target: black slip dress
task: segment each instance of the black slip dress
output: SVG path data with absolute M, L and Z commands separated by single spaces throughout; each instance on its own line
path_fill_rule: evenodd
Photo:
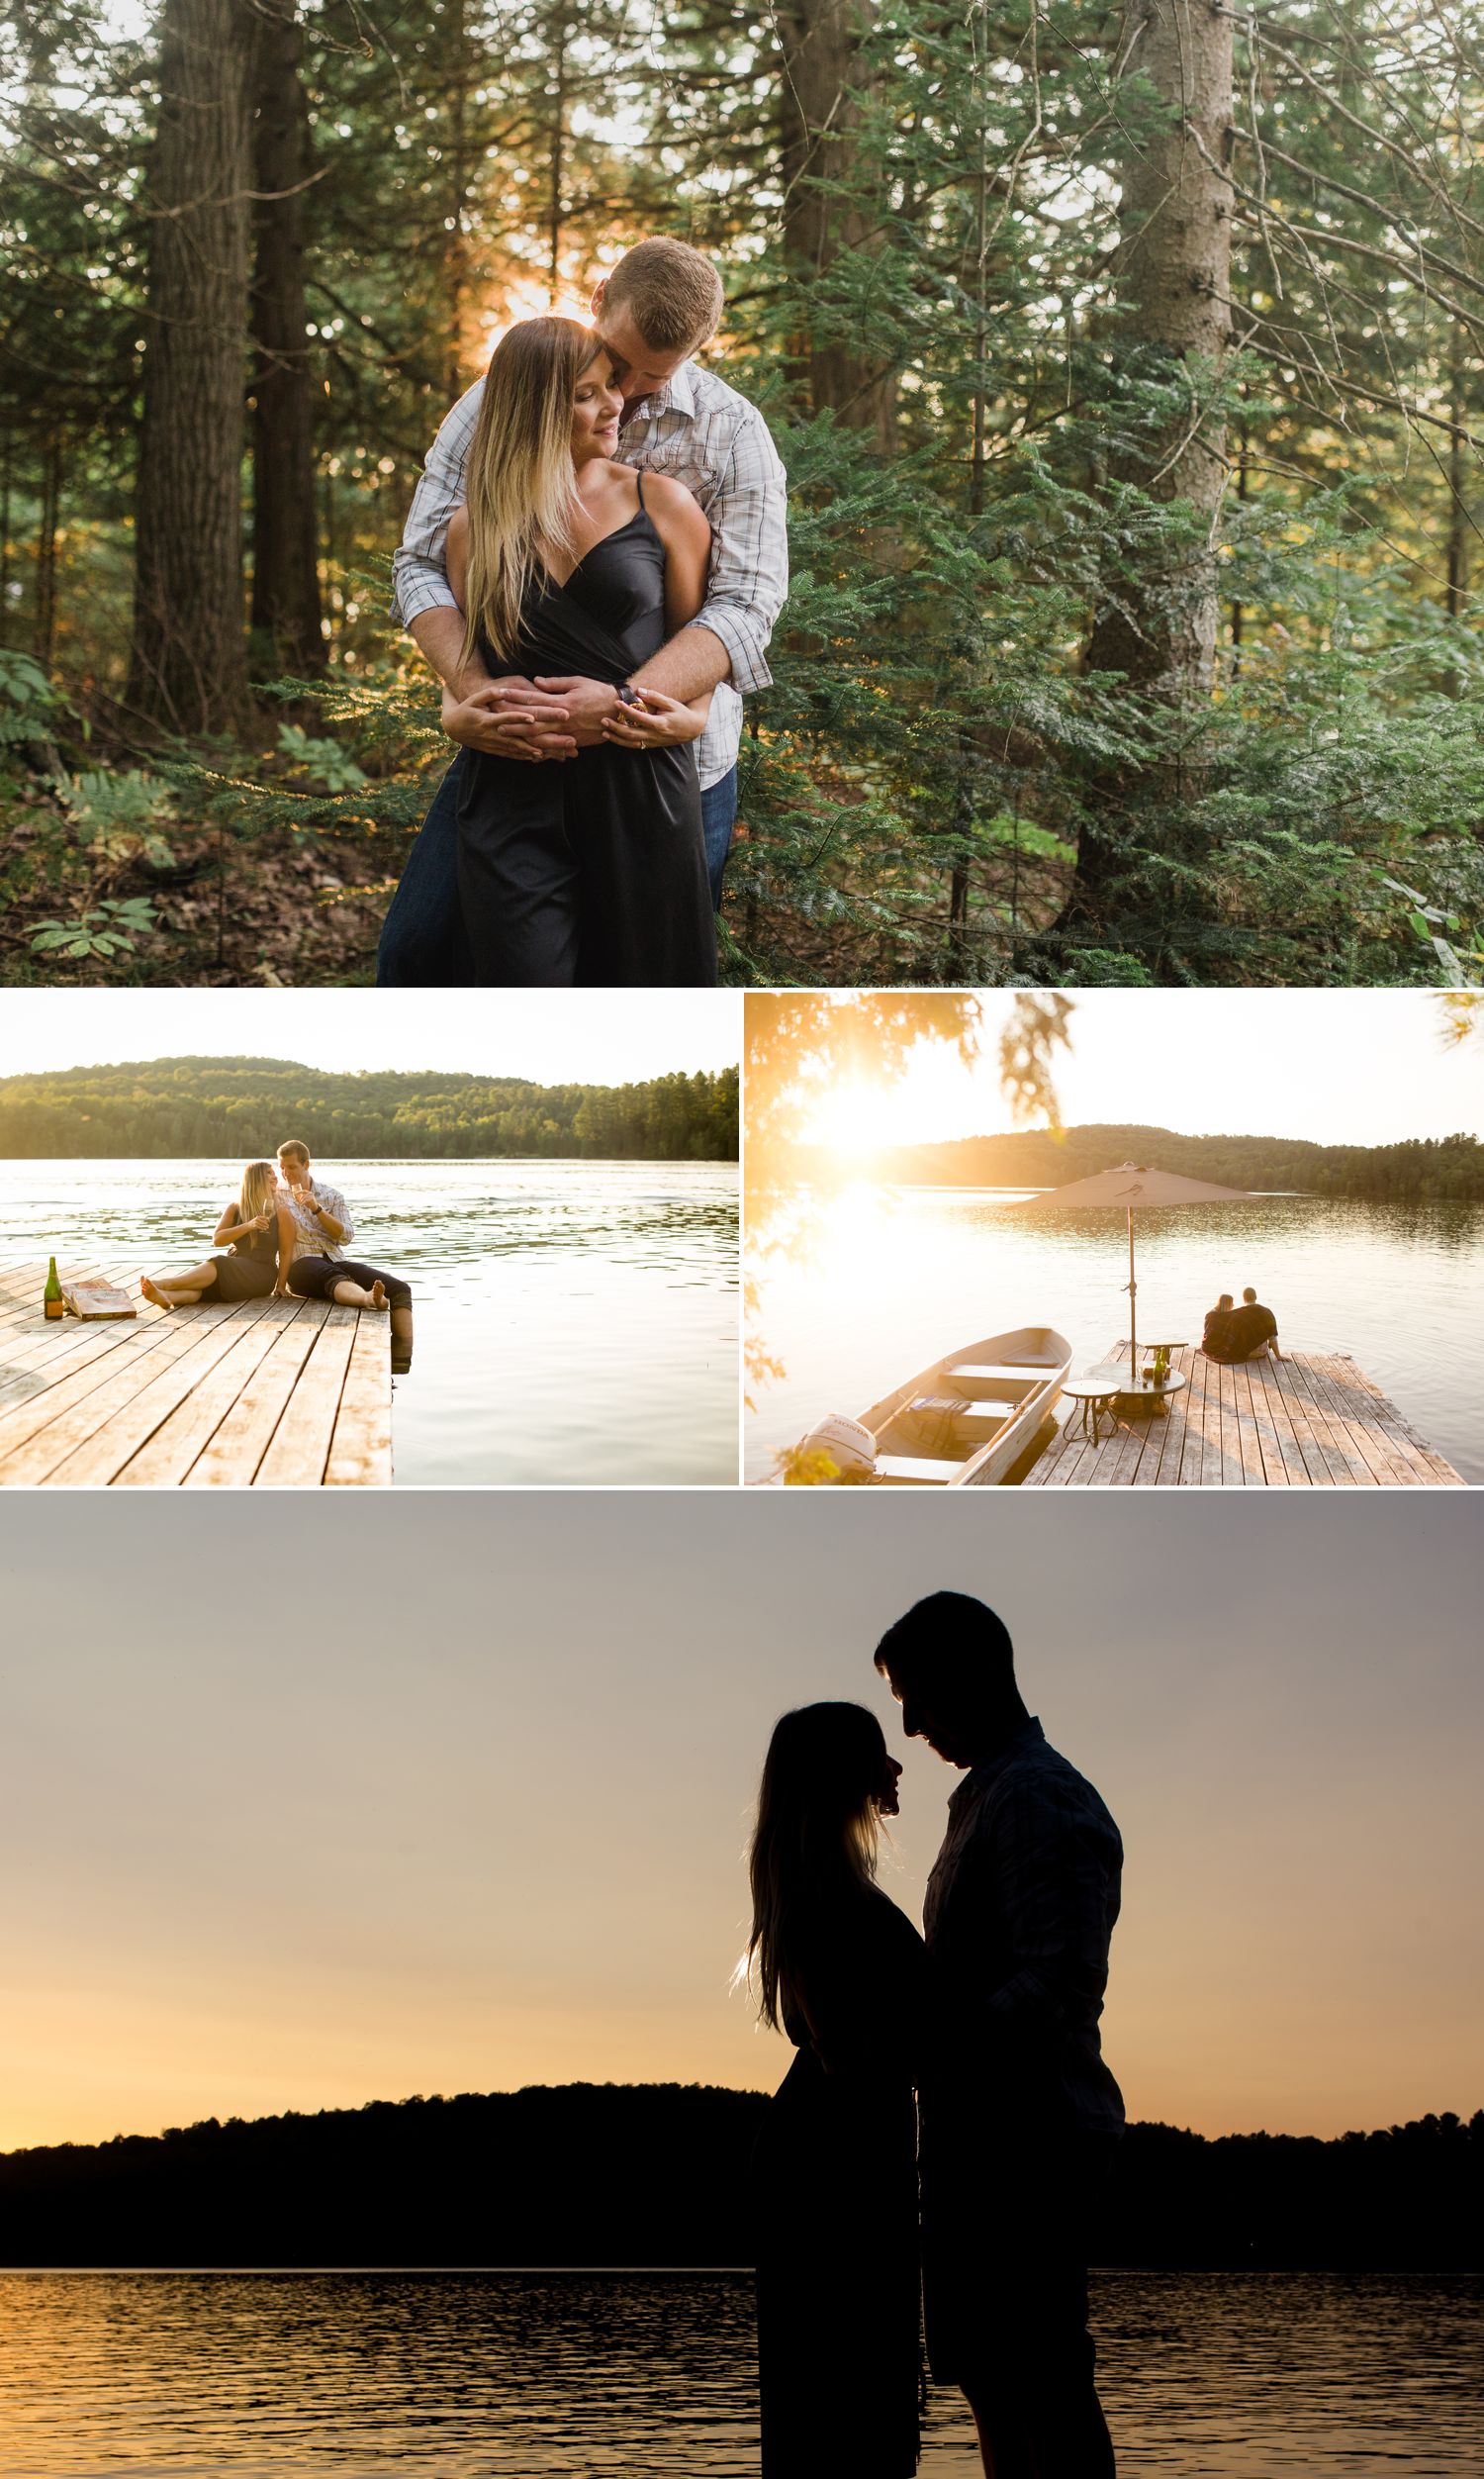
M 918 2469 L 921 2319 L 914 2076 L 925 1967 L 921 1939 L 886 1896 L 853 1885 L 825 1892 L 804 1951 L 808 2023 L 790 2013 L 786 2025 L 798 2052 L 765 2119 L 753 2161 L 763 2479 L 908 2479 Z
M 602 744 L 561 762 L 531 764 L 470 750 L 460 770 L 458 886 L 477 986 L 712 986 L 717 979 L 714 919 L 706 871 L 695 743 L 638 752 Z M 565 584 L 534 582 L 526 593 L 520 641 L 509 664 L 485 652 L 492 671 L 534 677 L 581 675 L 619 685 L 665 642 L 665 548 L 643 502 L 642 478 L 635 517 L 591 546 Z

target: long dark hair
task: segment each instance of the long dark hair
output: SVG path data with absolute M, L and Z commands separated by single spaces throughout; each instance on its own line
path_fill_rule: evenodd
M 869 1886 L 875 1878 L 880 1830 L 878 1804 L 888 1759 L 881 1724 L 867 1708 L 850 1702 L 818 1702 L 785 1714 L 775 1727 L 764 1766 L 749 1859 L 753 1914 L 746 1960 L 748 1978 L 756 1984 L 761 2020 L 778 2030 L 788 2004 L 798 2005 L 797 1941 L 800 1922 L 818 1891 L 832 1880 Z

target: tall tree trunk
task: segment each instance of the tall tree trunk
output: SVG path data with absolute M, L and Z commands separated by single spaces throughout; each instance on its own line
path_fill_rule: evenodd
M 144 714 L 183 730 L 232 729 L 245 721 L 248 706 L 242 565 L 242 487 L 251 172 L 249 105 L 252 19 L 245 0 L 165 0 L 161 38 L 159 118 L 143 196 L 150 232 L 143 405 L 137 503 L 138 544 L 130 699 Z
M 1251 498 L 1251 437 L 1245 414 L 1239 426 L 1236 473 L 1236 494 L 1239 504 L 1245 506 Z M 1236 680 L 1241 674 L 1246 620 L 1245 607 L 1240 599 L 1234 598 L 1231 607 L 1232 680 Z
M 60 435 L 53 432 L 44 453 L 42 501 L 38 549 L 38 564 L 34 647 L 37 661 L 48 671 L 53 658 L 55 641 L 57 542 L 59 527 L 59 501 L 62 460 Z
M 1224 420 L 1208 401 L 1230 347 L 1231 189 L 1226 173 L 1232 142 L 1232 12 L 1207 0 L 1128 0 L 1119 60 L 1120 121 L 1125 134 L 1115 284 L 1120 316 L 1118 351 L 1134 374 L 1167 382 L 1189 373 L 1178 414 L 1162 432 L 1109 458 L 1109 478 L 1136 485 L 1159 504 L 1186 503 L 1195 522 L 1191 541 L 1151 552 L 1108 582 L 1085 654 L 1089 670 L 1121 673 L 1154 721 L 1197 716 L 1213 690 L 1218 617 L 1215 530 L 1226 479 Z M 1083 835 L 1073 908 L 1095 917 L 1105 912 L 1108 890 L 1126 871 L 1116 838 L 1094 828 Z M 1176 809 L 1192 790 L 1177 760 L 1152 768 L 1146 782 L 1113 786 L 1113 807 L 1124 817 L 1151 804 Z
M 7 437 L 0 455 L 0 645 L 8 646 L 10 642 L 11 575 L 12 556 L 11 533 L 13 465 L 11 440 Z
M 860 93 L 866 73 L 862 48 L 870 27 L 870 0 L 791 0 L 777 20 L 785 58 L 781 90 L 786 251 L 809 328 L 808 285 L 828 272 L 843 255 L 866 245 L 872 218 L 851 191 L 859 176 Z M 895 390 L 893 376 L 853 341 L 816 339 L 806 329 L 798 353 L 815 411 L 832 409 L 842 425 L 873 433 L 885 451 L 895 443 Z
M 454 67 L 453 84 L 447 96 L 447 150 L 450 186 L 443 289 L 446 306 L 444 396 L 450 404 L 462 393 L 465 383 L 465 320 L 470 271 L 470 250 L 467 225 L 469 173 L 468 154 L 468 101 L 476 64 L 469 38 L 465 0 L 453 0 L 449 20 Z
M 312 675 L 325 669 L 315 499 L 315 404 L 304 278 L 305 191 L 313 166 L 309 117 L 301 74 L 304 39 L 294 0 L 258 0 L 254 65 L 254 270 L 251 298 L 251 328 L 254 350 L 251 435 L 253 472 L 252 627 L 265 641 L 263 652 L 274 668 Z
M 1450 437 L 1446 473 L 1448 496 L 1445 607 L 1449 618 L 1457 620 L 1464 614 L 1468 593 L 1470 512 L 1468 502 L 1469 466 L 1467 451 L 1468 417 L 1465 337 L 1457 318 L 1450 325 L 1448 373 Z M 1454 673 L 1455 690 L 1462 688 Z
M 553 302 L 559 297 L 561 286 L 561 254 L 564 225 L 564 207 L 568 98 L 567 77 L 570 25 L 564 13 L 556 21 L 553 39 L 554 57 L 551 93 L 552 115 L 548 184 L 547 230 L 550 284 Z

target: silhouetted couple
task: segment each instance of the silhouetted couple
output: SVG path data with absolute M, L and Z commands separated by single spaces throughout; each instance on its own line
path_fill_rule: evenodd
M 815 1703 L 781 1718 L 765 1764 L 751 1857 L 753 1921 L 748 1957 L 764 2020 L 789 2037 L 798 2053 L 769 2111 L 756 2158 L 759 2336 L 764 2479 L 905 2479 L 918 2468 L 922 2316 L 933 2377 L 968 2396 L 990 2479 L 1112 2479 L 1114 2454 L 1096 2392 L 1087 2288 L 1087 2222 L 1124 2120 L 1120 2091 L 1102 2059 L 1098 2032 L 1123 1866 L 1119 1833 L 1097 1793 L 1047 1742 L 1016 1688 L 1010 1638 L 997 1616 L 974 1598 L 945 1591 L 918 1603 L 882 1638 L 875 1660 L 902 1707 L 903 1730 L 967 1775 L 949 1802 L 947 1834 L 927 1888 L 924 1938 L 874 1881 L 880 1818 L 897 1813 L 900 1771 L 874 1714 L 855 1703 Z
M 1207 1358 L 1226 1365 L 1269 1357 L 1282 1360 L 1277 1341 L 1278 1329 L 1275 1314 L 1257 1300 L 1255 1289 L 1249 1286 L 1244 1291 L 1242 1308 L 1236 1308 L 1232 1294 L 1221 1294 L 1215 1306 L 1205 1316 L 1201 1349 Z

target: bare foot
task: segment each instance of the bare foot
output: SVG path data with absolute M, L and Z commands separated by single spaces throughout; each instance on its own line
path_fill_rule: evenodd
M 175 1299 L 150 1279 L 146 1277 L 141 1277 L 139 1286 L 142 1295 L 163 1310 L 173 1310 L 178 1304 Z
M 370 1294 L 370 1306 L 376 1310 L 384 1310 L 387 1306 L 387 1297 L 384 1287 L 381 1281 L 377 1280 L 372 1287 Z

